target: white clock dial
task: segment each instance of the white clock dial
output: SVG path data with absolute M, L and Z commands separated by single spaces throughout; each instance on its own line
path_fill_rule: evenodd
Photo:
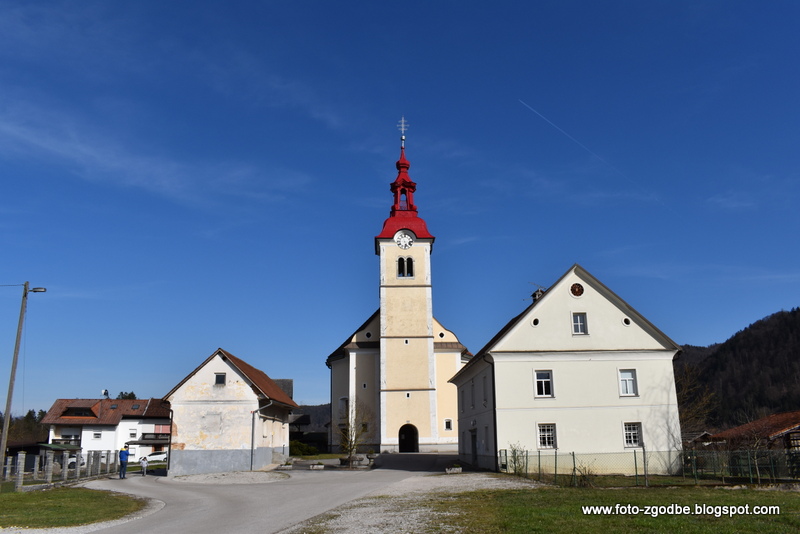
M 401 249 L 406 249 L 410 248 L 413 242 L 412 236 L 404 232 L 400 232 L 395 237 L 395 241 Z

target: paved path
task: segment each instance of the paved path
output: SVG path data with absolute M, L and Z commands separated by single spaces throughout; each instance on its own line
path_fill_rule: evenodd
M 88 488 L 118 491 L 163 501 L 164 507 L 154 513 L 97 531 L 110 534 L 191 532 L 195 534 L 227 532 L 246 533 L 276 533 L 298 523 L 407 478 L 436 472 L 440 473 L 456 457 L 431 454 L 393 454 L 380 456 L 376 462 L 377 469 L 359 470 L 326 469 L 321 471 L 292 470 L 287 478 L 267 483 L 241 484 L 181 482 L 167 477 L 144 477 L 133 475 L 124 480 L 110 479 L 93 481 L 86 484 Z

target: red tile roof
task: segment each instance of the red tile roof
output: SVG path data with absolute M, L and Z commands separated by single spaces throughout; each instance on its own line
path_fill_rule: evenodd
M 118 425 L 123 418 L 170 418 L 169 403 L 159 399 L 57 399 L 41 422 L 47 424 L 102 425 Z
M 794 411 L 770 415 L 765 417 L 724 431 L 710 436 L 713 441 L 732 441 L 742 439 L 749 439 L 757 437 L 772 440 L 779 437 L 789 431 L 796 429 L 800 426 L 800 411 Z

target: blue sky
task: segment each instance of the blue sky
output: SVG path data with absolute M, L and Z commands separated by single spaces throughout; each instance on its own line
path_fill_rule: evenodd
M 401 115 L 409 122 L 406 147 L 420 213 L 436 238 L 433 256 L 434 315 L 474 352 L 527 304 L 535 283 L 547 287 L 578 262 L 680 344 L 705 345 L 723 341 L 759 318 L 800 305 L 799 196 L 800 154 L 800 5 L 796 2 L 672 1 L 432 2 L 3 2 L 0 6 L 0 284 L 46 286 L 48 293 L 30 295 L 12 413 L 49 408 L 57 397 L 98 397 L 102 388 L 160 398 L 220 346 L 277 378 L 294 378 L 298 403 L 326 403 L 330 384 L 325 358 L 378 307 L 378 265 L 373 242 L 390 210 Z M 0 373 L 5 397 L 22 288 L 0 288 Z

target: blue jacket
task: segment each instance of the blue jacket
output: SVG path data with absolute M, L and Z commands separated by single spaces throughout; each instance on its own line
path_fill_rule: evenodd
M 129 453 L 130 454 L 128 449 L 123 449 L 119 451 L 119 458 L 120 462 L 128 462 L 129 457 Z

